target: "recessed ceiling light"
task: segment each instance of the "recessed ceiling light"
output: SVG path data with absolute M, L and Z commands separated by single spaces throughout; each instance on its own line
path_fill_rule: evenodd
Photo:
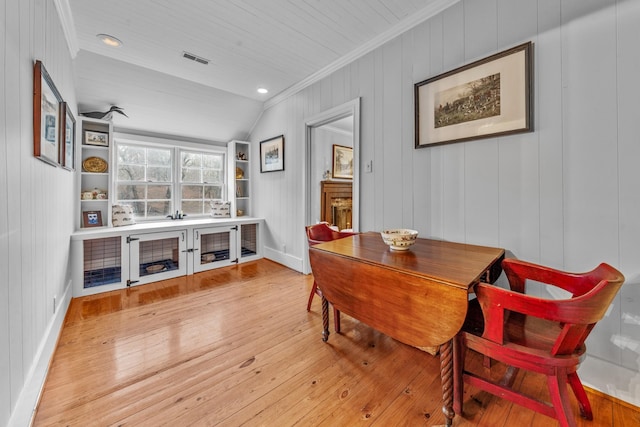
M 261 87 L 257 89 L 257 92 L 261 94 L 265 94 L 268 93 L 268 89 Z
M 107 34 L 97 34 L 96 38 L 97 37 L 106 45 L 112 47 L 118 47 L 122 46 L 122 42 L 118 39 L 117 38 Z

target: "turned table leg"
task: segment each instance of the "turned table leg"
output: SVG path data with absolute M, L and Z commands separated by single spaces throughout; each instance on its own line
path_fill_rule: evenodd
M 450 340 L 440 346 L 441 381 L 442 386 L 443 402 L 442 410 L 446 420 L 446 426 L 452 426 L 453 419 L 455 415 L 453 408 L 453 356 L 452 341 Z
M 322 303 L 322 315 L 323 325 L 322 340 L 323 342 L 327 342 L 329 337 L 329 312 L 328 314 L 329 309 L 328 308 L 329 304 L 327 300 L 323 295 L 321 299 Z

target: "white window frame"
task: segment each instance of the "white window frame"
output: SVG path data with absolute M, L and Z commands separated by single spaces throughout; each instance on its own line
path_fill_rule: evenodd
M 176 169 L 176 191 L 179 193 L 175 195 L 177 206 L 182 206 L 182 186 L 187 185 L 191 185 L 206 186 L 206 182 L 193 183 L 187 182 L 182 182 L 182 166 L 181 164 L 183 152 L 201 154 L 207 154 L 222 155 L 221 164 L 222 165 L 221 172 L 221 185 L 222 193 L 220 199 L 225 199 L 227 194 L 227 187 L 228 185 L 227 180 L 226 161 L 227 163 L 226 154 L 226 149 L 223 154 L 218 151 L 198 149 L 183 147 L 176 147 L 177 149 L 175 153 L 176 157 L 175 161 Z M 208 215 L 204 213 L 199 215 L 194 215 L 195 216 L 204 216 Z
M 154 148 L 168 148 L 172 150 L 172 211 L 175 212 L 177 206 L 181 206 L 182 202 L 181 187 L 181 168 L 180 161 L 181 151 L 201 152 L 211 154 L 218 154 L 223 156 L 222 163 L 222 200 L 228 200 L 229 186 L 227 168 L 227 156 L 228 156 L 226 144 L 220 143 L 211 143 L 216 145 L 212 145 L 200 143 L 138 135 L 119 133 L 114 133 L 114 146 L 111 152 L 111 165 L 113 165 L 110 184 L 111 204 L 118 204 L 117 198 L 118 170 L 117 171 L 118 148 L 119 144 L 149 147 Z M 155 217 L 151 218 L 144 218 L 136 217 L 136 222 L 151 222 L 165 220 L 166 218 Z M 187 216 L 189 218 L 206 218 L 208 214 Z

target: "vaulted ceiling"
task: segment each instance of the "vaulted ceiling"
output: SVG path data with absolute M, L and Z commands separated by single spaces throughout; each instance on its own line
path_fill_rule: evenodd
M 129 118 L 116 115 L 114 125 L 118 129 L 222 142 L 246 138 L 265 107 L 316 81 L 458 1 L 454 0 L 134 0 L 56 0 L 74 59 L 79 111 L 107 110 L 111 105 L 117 105 L 125 110 Z M 97 34 L 108 34 L 122 41 L 121 47 L 105 46 Z M 268 94 L 257 93 L 259 87 L 268 88 Z M 185 53 L 197 57 L 199 61 L 184 58 Z

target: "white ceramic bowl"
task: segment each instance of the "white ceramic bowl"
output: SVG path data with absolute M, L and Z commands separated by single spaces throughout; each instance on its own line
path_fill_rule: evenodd
M 401 251 L 408 250 L 410 246 L 414 244 L 418 234 L 417 230 L 405 229 L 388 229 L 390 230 L 385 230 L 380 233 L 383 240 L 386 244 L 390 246 L 391 250 Z

